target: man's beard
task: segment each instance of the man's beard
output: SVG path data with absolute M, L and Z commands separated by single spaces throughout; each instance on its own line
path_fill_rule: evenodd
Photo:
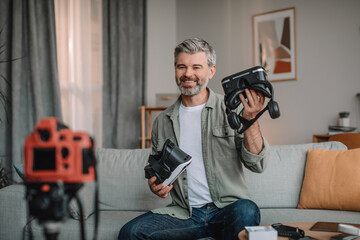
M 176 79 L 176 82 L 181 92 L 181 94 L 188 96 L 192 96 L 197 94 L 201 92 L 207 86 L 209 79 L 207 76 L 204 82 L 200 83 L 200 79 L 196 78 L 191 78 L 181 77 L 179 83 Z M 187 88 L 182 86 L 181 83 L 184 81 L 192 81 L 196 83 L 196 86 L 193 88 Z

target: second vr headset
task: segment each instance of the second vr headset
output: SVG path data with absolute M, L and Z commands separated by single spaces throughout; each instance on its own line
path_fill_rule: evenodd
M 189 161 L 192 157 L 183 151 L 172 142 L 171 140 L 167 139 L 160 154 L 154 155 L 150 155 L 148 160 L 149 164 L 144 168 L 145 172 L 145 178 L 149 179 L 154 176 L 158 177 L 155 182 L 157 184 L 163 183 L 167 178 L 169 178 L 173 171 L 180 165 Z
M 230 127 L 234 129 L 238 129 L 238 132 L 241 133 L 245 132 L 266 110 L 268 110 L 271 118 L 274 119 L 280 117 L 280 112 L 279 108 L 278 103 L 274 101 L 274 97 L 273 88 L 271 84 L 267 79 L 267 75 L 265 69 L 259 66 L 254 67 L 224 78 L 221 82 L 225 93 L 225 101 L 227 117 Z M 244 93 L 243 94 L 246 99 L 245 89 L 251 89 L 259 91 L 266 97 L 270 99 L 266 107 L 260 112 L 257 115 L 254 119 L 248 120 L 242 117 L 241 114 L 242 113 L 238 114 L 232 110 L 236 109 L 241 103 L 239 96 L 240 93 Z

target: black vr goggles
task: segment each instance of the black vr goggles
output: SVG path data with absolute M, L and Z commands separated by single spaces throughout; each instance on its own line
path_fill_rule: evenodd
M 224 78 L 221 82 L 225 93 L 225 99 L 226 111 L 228 120 L 230 127 L 234 129 L 238 129 L 238 132 L 241 133 L 245 132 L 266 110 L 269 110 L 270 117 L 274 119 L 280 117 L 280 112 L 278 104 L 273 99 L 273 89 L 271 83 L 267 79 L 267 75 L 265 70 L 261 67 L 257 66 L 229 76 Z M 245 89 L 251 89 L 259 91 L 266 97 L 271 99 L 266 106 L 261 112 L 260 111 L 254 119 L 248 120 L 242 117 L 240 112 L 239 116 L 236 112 L 231 111 L 238 107 L 241 103 L 239 96 L 240 93 L 244 93 L 243 94 L 246 99 Z M 242 124 L 242 128 L 240 128 Z
M 160 154 L 156 155 L 150 155 L 148 160 L 149 164 L 144 168 L 145 172 L 145 178 L 149 179 L 154 176 L 158 177 L 155 182 L 157 184 L 163 183 L 179 165 L 188 161 L 192 158 L 192 157 L 184 152 L 172 142 L 168 139 L 164 144 L 163 148 Z

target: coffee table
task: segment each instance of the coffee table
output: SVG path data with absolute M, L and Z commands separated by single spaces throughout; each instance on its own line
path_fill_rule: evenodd
M 305 231 L 305 236 L 310 236 L 316 239 L 323 240 L 330 240 L 331 237 L 340 234 L 339 232 L 333 232 L 317 231 L 313 231 L 309 229 L 316 223 L 314 222 L 297 222 L 295 223 L 283 223 L 283 225 L 291 226 L 293 227 L 297 227 Z M 245 229 L 238 234 L 238 238 L 241 240 L 247 240 Z M 278 239 L 289 239 L 286 237 L 278 237 Z

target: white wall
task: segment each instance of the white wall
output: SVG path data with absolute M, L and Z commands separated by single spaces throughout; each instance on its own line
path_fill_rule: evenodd
M 147 41 L 146 64 L 146 106 L 155 106 L 156 102 L 155 93 L 178 93 L 178 89 L 175 83 L 173 57 L 173 50 L 176 45 L 176 0 L 147 0 Z
M 174 46 L 186 38 L 196 36 L 202 37 L 215 47 L 217 54 L 217 72 L 214 78 L 208 85 L 217 92 L 223 93 L 220 82 L 224 76 L 252 67 L 252 39 L 251 18 L 253 14 L 291 7 L 296 7 L 297 80 L 293 81 L 274 82 L 275 99 L 279 104 L 282 116 L 278 119 L 272 120 L 266 112 L 260 119 L 261 129 L 271 145 L 284 144 L 293 144 L 311 142 L 313 134 L 327 133 L 328 125 L 335 125 L 338 113 L 342 111 L 350 111 L 350 117 L 351 125 L 360 129 L 360 98 L 355 96 L 360 90 L 360 25 L 360 1 L 356 0 L 320 0 L 314 1 L 272 0 L 176 0 L 176 13 L 163 21 L 171 20 L 175 17 L 176 26 L 175 39 L 176 44 L 168 43 L 161 51 L 172 53 Z M 148 99 L 158 91 L 170 92 L 170 85 L 174 85 L 173 69 L 171 64 L 171 70 L 160 78 L 148 78 L 150 84 L 158 85 L 161 87 L 148 90 Z M 162 87 L 166 79 L 170 79 L 168 88 Z M 152 26 L 158 33 L 164 30 L 156 26 Z M 160 0 L 149 0 L 148 5 Z M 165 9 L 161 9 L 155 12 L 159 15 Z M 166 60 L 153 55 L 158 60 Z M 173 64 L 172 54 L 169 61 Z

